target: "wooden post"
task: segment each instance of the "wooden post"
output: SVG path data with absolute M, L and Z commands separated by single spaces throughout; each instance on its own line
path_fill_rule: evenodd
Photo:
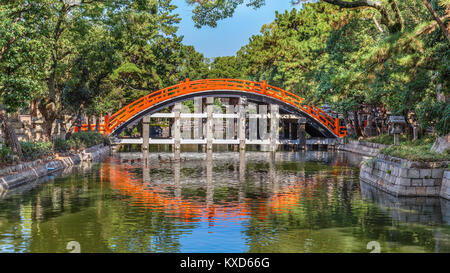
M 245 97 L 241 97 L 239 101 L 239 125 L 238 129 L 239 135 L 239 148 L 241 151 L 245 151 L 246 147 L 246 120 L 245 106 L 247 105 L 247 98 Z
M 304 117 L 300 117 L 300 118 L 298 121 L 298 133 L 299 145 L 299 149 L 305 149 L 306 145 L 306 118 Z
M 148 151 L 149 147 L 150 129 L 150 116 L 145 116 L 142 121 L 142 133 L 143 143 L 141 149 L 142 152 L 147 151 Z
M 173 127 L 174 125 L 174 150 L 175 152 L 180 150 L 181 142 L 181 120 L 180 116 L 181 112 L 181 103 L 176 103 L 174 108 L 173 109 L 175 115 L 174 122 Z
M 255 104 L 249 104 L 248 108 L 249 112 L 249 140 L 257 140 L 257 127 L 258 119 L 253 115 L 257 114 L 257 109 Z M 251 117 L 252 116 L 254 117 Z
M 213 144 L 213 137 L 214 139 L 213 132 L 213 108 L 214 98 L 212 97 L 207 97 L 206 105 L 207 111 L 207 122 L 206 126 L 207 134 L 207 150 L 212 150 Z
M 279 106 L 275 104 L 270 105 L 271 123 L 270 136 L 271 142 L 271 146 L 270 148 L 271 152 L 276 152 L 278 147 L 277 148 L 279 137 Z
M 234 118 L 227 118 L 226 121 L 226 139 L 234 139 L 235 126 L 234 123 Z M 235 112 L 235 107 L 232 105 L 226 105 L 226 114 L 234 114 Z
M 193 138 L 196 139 L 203 139 L 203 119 L 201 118 L 194 118 L 194 131 Z M 202 99 L 201 97 L 197 97 L 195 98 L 194 99 L 194 113 L 197 114 L 203 114 Z M 201 149 L 201 145 L 199 145 L 198 148 L 199 152 Z
M 263 140 L 270 140 L 269 135 L 267 131 L 267 105 L 259 105 L 259 113 L 261 116 L 261 118 L 259 120 L 259 131 L 260 139 Z M 264 144 L 260 146 L 262 152 L 263 151 L 270 151 L 270 145 Z

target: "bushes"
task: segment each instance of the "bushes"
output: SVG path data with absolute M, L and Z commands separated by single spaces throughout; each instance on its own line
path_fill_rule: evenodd
M 2 146 L 0 149 L 0 164 L 10 164 L 17 160 L 17 156 L 15 156 L 10 148 L 4 145 L 2 145 Z
M 383 134 L 383 135 L 376 136 L 367 138 L 362 141 L 381 144 L 390 145 L 394 144 L 394 136 L 392 135 Z M 399 136 L 401 137 L 399 138 L 400 142 L 403 142 L 408 140 L 407 135 L 404 134 Z
M 433 144 L 436 138 L 435 136 L 428 135 L 414 141 L 408 139 L 407 135 L 400 135 L 400 145 L 393 147 L 393 135 L 381 135 L 379 136 L 371 137 L 363 140 L 364 141 L 383 144 L 392 145 L 392 146 L 387 147 L 380 150 L 380 153 L 409 160 L 416 161 L 443 161 L 450 160 L 450 152 L 448 151 L 441 154 L 431 151 L 431 147 Z
M 69 150 L 70 148 L 68 141 L 60 139 L 55 139 L 53 144 L 53 148 L 55 152 L 65 152 Z
M 380 150 L 380 153 L 396 157 L 402 158 L 413 161 L 450 161 L 450 155 L 449 151 L 446 151 L 441 154 L 434 152 L 430 151 L 431 145 L 413 145 L 402 144 L 398 146 L 391 146 Z
M 446 151 L 442 153 L 431 152 L 431 148 L 435 140 L 435 136 L 426 136 L 422 138 L 415 141 L 401 141 L 399 146 L 391 146 L 384 148 L 380 150 L 381 153 L 396 157 L 404 158 L 408 160 L 417 161 L 445 161 L 450 160 L 450 151 Z
M 99 144 L 110 145 L 109 138 L 99 133 L 95 132 L 79 132 L 71 135 L 71 136 L 67 141 L 66 139 L 66 143 L 69 149 L 74 149 L 76 150 L 91 147 Z
M 25 160 L 34 160 L 47 156 L 51 155 L 53 153 L 52 144 L 51 142 L 31 142 L 21 141 L 20 143 L 22 150 L 23 155 Z
M 93 132 L 81 132 L 75 133 L 67 140 L 55 139 L 54 143 L 48 142 L 36 142 L 20 141 L 22 152 L 25 160 L 30 161 L 49 156 L 56 152 L 66 152 L 70 150 L 77 150 L 91 147 L 100 144 L 110 145 L 109 138 L 99 133 Z M 3 145 L 0 149 L 0 164 L 10 164 L 15 162 L 18 158 L 9 147 Z

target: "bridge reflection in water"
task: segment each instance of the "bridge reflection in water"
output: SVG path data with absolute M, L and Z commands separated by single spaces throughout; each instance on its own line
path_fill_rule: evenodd
M 337 168 L 343 163 L 338 158 L 330 157 L 328 152 L 291 153 L 274 154 L 257 152 L 223 153 L 214 154 L 210 151 L 205 154 L 195 153 L 184 153 L 179 159 L 176 154 L 169 153 L 156 155 L 150 154 L 149 161 L 157 164 L 144 164 L 141 153 L 124 153 L 116 154 L 116 159 L 121 163 L 106 164 L 102 169 L 102 174 L 111 184 L 113 188 L 132 198 L 131 205 L 155 208 L 160 206 L 168 217 L 180 218 L 186 222 L 207 221 L 213 223 L 218 220 L 244 220 L 256 210 L 260 219 L 265 219 L 268 214 L 286 212 L 298 203 L 301 192 L 312 197 L 312 190 L 317 189 L 321 179 L 316 176 L 306 176 L 304 167 L 299 169 L 297 173 L 288 175 L 277 172 L 275 166 L 277 161 L 330 162 Z M 253 163 L 268 165 L 262 170 L 258 169 L 253 175 L 261 188 L 259 192 L 252 192 L 249 198 L 245 192 L 246 180 L 250 178 L 246 176 L 247 159 Z M 225 189 L 237 192 L 235 196 L 229 196 L 224 200 L 214 201 L 216 196 L 221 194 L 214 191 Z M 200 199 L 197 194 L 192 198 L 182 198 L 183 189 L 204 192 L 204 197 Z M 181 165 L 186 170 L 194 170 L 199 177 L 182 177 Z M 213 165 L 217 168 L 231 168 L 225 176 L 213 174 Z M 137 166 L 142 168 L 140 173 L 135 172 Z M 333 174 L 337 176 L 341 172 L 336 169 Z M 321 174 L 325 175 L 331 170 L 324 170 Z M 329 187 L 330 194 L 334 187 Z M 167 176 L 169 171 L 173 174 Z

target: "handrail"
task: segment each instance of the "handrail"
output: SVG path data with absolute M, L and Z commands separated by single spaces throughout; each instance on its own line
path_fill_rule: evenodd
M 104 129 L 104 134 L 110 134 L 116 128 L 140 112 L 152 106 L 178 96 L 204 91 L 223 90 L 233 90 L 259 94 L 271 97 L 291 105 L 301 110 L 325 126 L 338 137 L 342 137 L 347 135 L 347 131 L 345 126 L 341 126 L 338 118 L 333 118 L 317 107 L 303 104 L 304 99 L 290 92 L 268 84 L 264 81 L 258 82 L 236 79 L 205 79 L 193 81 L 186 79 L 186 81 L 151 93 L 138 99 L 122 108 L 110 116 L 105 116 Z

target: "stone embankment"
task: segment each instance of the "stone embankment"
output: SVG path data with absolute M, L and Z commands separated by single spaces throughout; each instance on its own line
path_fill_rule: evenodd
M 360 141 L 353 140 L 349 140 L 348 143 L 343 144 L 338 146 L 339 151 L 340 150 L 347 151 L 355 153 L 362 155 L 374 157 L 378 155 L 380 149 L 381 149 L 388 146 L 389 145 L 386 145 L 375 143 Z
M 450 184 L 446 182 L 443 175 L 449 173 L 445 169 L 449 162 L 414 162 L 381 154 L 376 157 L 362 162 L 360 173 L 360 179 L 365 182 L 396 196 L 412 196 L 435 197 L 440 196 L 450 200 L 448 188 L 443 188 L 444 183 Z
M 447 168 L 450 162 L 446 161 L 440 162 L 427 162 L 411 161 L 382 154 L 379 153 L 379 150 L 389 145 L 350 140 L 348 143 L 338 146 L 338 149 L 372 157 L 371 159 L 362 162 L 360 172 L 360 180 L 395 196 L 426 197 L 435 197 L 439 196 L 444 198 L 450 200 L 450 172 Z
M 450 170 L 448 170 L 444 171 L 441 187 L 440 192 L 440 196 L 449 200 L 450 200 Z
M 104 155 L 109 153 L 111 147 L 100 144 L 84 150 L 78 153 L 69 155 L 70 156 L 56 158 L 52 159 L 50 158 L 46 160 L 38 160 L 31 162 L 27 162 L 0 169 L 0 192 L 4 190 L 16 187 L 33 181 L 38 178 L 45 176 L 57 171 L 79 163 L 85 161 L 94 161 L 99 159 Z

